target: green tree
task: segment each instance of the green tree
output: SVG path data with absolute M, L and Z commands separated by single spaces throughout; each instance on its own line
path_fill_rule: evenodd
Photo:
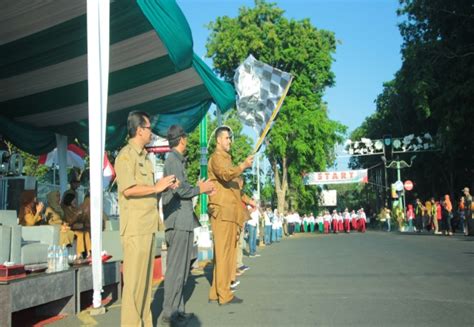
M 20 150 L 11 143 L 7 141 L 4 142 L 6 149 L 10 155 L 17 153 L 20 155 L 23 160 L 23 168 L 22 175 L 37 177 L 35 178 L 40 182 L 50 182 L 51 178 L 51 173 L 49 167 L 43 165 L 38 162 L 39 157 Z
M 207 56 L 212 58 L 216 72 L 230 82 L 233 78 L 235 69 L 251 53 L 258 59 L 284 71 L 290 72 L 295 78 L 277 119 L 267 138 L 266 153 L 272 167 L 279 211 L 285 210 L 287 193 L 291 191 L 303 195 L 295 198 L 294 206 L 297 207 L 303 196 L 309 194 L 308 198 L 315 198 L 314 190 L 305 188 L 302 183 L 302 172 L 324 169 L 335 161 L 334 146 L 341 138 L 341 133 L 345 132 L 345 127 L 339 123 L 329 119 L 326 106 L 322 99 L 325 89 L 334 84 L 334 76 L 331 67 L 336 46 L 336 40 L 333 32 L 318 29 L 312 25 L 309 19 L 298 20 L 284 18 L 284 11 L 272 3 L 268 3 L 262 0 L 256 0 L 254 8 L 240 7 L 238 17 L 232 18 L 227 16 L 219 17 L 207 27 L 212 31 L 207 43 Z
M 440 0 L 400 0 L 399 14 L 405 19 L 399 27 L 404 41 L 402 47 L 403 64 L 393 80 L 384 84 L 384 90 L 376 99 L 376 112 L 372 115 L 350 136 L 355 139 L 363 136 L 371 138 L 380 138 L 385 134 L 390 134 L 395 137 L 402 137 L 411 133 L 418 134 L 428 132 L 435 135 L 440 152 L 418 154 L 413 167 L 403 173 L 406 179 L 413 179 L 419 196 L 423 197 L 440 196 L 447 193 L 457 197 L 459 188 L 473 183 L 474 167 L 474 154 L 472 143 L 474 136 L 472 121 L 474 102 L 474 8 L 471 1 L 461 0 L 444 1 Z M 371 159 L 360 159 L 352 161 L 355 166 L 372 166 Z

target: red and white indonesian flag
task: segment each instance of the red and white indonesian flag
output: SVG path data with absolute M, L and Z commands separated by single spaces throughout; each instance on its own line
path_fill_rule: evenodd
M 103 174 L 103 186 L 105 190 L 115 178 L 116 174 L 113 166 L 110 162 L 108 158 L 107 153 L 104 153 L 104 157 Z
M 69 144 L 67 147 L 67 167 L 76 167 L 84 170 L 84 159 L 86 155 L 86 152 L 78 146 L 74 144 Z M 40 155 L 38 162 L 45 165 L 52 167 L 58 165 L 59 161 L 57 148 L 56 148 L 47 154 Z

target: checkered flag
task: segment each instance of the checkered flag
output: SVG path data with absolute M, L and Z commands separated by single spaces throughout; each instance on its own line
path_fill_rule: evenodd
M 254 128 L 260 136 L 254 152 L 258 151 L 266 135 L 271 127 L 271 125 L 279 110 L 291 83 L 292 77 L 289 73 L 282 71 L 255 59 L 251 54 L 238 68 L 234 76 L 234 83 L 238 95 L 237 106 L 238 116 L 243 123 Z

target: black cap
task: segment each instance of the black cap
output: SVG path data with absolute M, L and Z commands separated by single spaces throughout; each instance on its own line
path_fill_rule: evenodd
M 170 126 L 167 132 L 167 140 L 170 142 L 178 139 L 181 137 L 186 137 L 187 135 L 181 125 L 174 125 Z

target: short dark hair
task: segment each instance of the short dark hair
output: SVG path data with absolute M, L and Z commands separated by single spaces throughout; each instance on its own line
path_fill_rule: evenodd
M 72 193 L 66 193 L 63 199 L 63 204 L 67 206 L 70 206 L 71 205 L 73 200 L 75 199 L 75 195 Z
M 150 121 L 150 117 L 148 113 L 140 111 L 133 111 L 129 113 L 127 120 L 127 124 L 128 134 L 130 138 L 132 138 L 136 136 L 136 134 L 138 127 L 144 127 L 146 123 L 145 117 L 146 118 Z
M 173 125 L 171 126 L 170 126 L 167 132 L 167 139 L 169 143 L 170 148 L 174 148 L 178 145 L 181 138 L 182 137 L 186 137 L 187 135 L 181 125 Z
M 228 132 L 229 136 L 232 136 L 232 132 L 230 128 L 231 127 L 226 126 L 222 126 L 218 128 L 217 127 L 215 134 L 215 139 L 217 140 L 218 136 L 219 138 L 223 132 Z

